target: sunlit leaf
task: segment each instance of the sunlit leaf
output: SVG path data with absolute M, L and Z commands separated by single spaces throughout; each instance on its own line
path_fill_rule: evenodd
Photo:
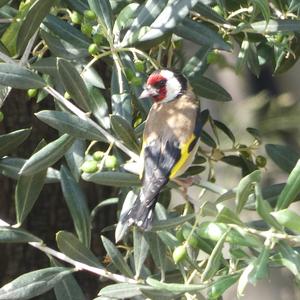
M 61 267 L 52 267 L 48 268 L 42 269 L 35 271 L 30 272 L 22 275 L 5 285 L 0 289 L 0 300 L 17 299 L 30 299 L 36 296 L 38 296 L 46 292 L 51 289 L 66 276 L 73 272 L 75 270 Z
M 121 253 L 117 248 L 110 240 L 103 236 L 101 236 L 102 242 L 105 249 L 108 255 L 110 256 L 112 264 L 123 274 L 126 276 L 131 277 L 133 277 L 133 273 L 132 271 L 124 259 Z
M 46 84 L 42 78 L 38 75 L 26 68 L 18 65 L 6 63 L 1 63 L 0 66 L 0 84 L 5 86 L 9 86 L 15 88 L 20 89 L 41 88 L 46 86 Z
M 11 132 L 7 134 L 0 135 L 0 157 L 7 155 L 10 152 L 14 150 L 27 139 L 31 132 L 31 131 L 30 127 L 29 129 L 22 129 L 15 131 Z
M 52 142 L 48 144 L 40 150 L 32 155 L 25 163 L 22 167 L 20 171 L 20 175 L 31 175 L 37 173 L 42 170 L 49 167 L 60 159 L 64 155 L 67 150 L 74 142 L 74 138 L 66 134 L 60 137 Z
M 64 197 L 68 206 L 70 213 L 72 217 L 76 232 L 80 240 L 86 247 L 90 247 L 91 234 L 91 230 L 90 215 L 89 210 L 87 204 L 87 200 L 78 182 L 76 182 L 74 178 L 65 166 L 62 166 L 60 171 L 61 175 L 61 185 Z

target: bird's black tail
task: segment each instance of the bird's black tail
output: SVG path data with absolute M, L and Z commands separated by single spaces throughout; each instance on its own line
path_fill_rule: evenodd
M 155 205 L 157 201 L 158 197 L 158 195 L 152 200 L 150 205 L 147 205 L 146 201 L 141 201 L 141 197 L 137 198 L 133 206 L 127 213 L 127 214 L 122 217 L 121 218 L 121 223 L 123 224 L 127 223 L 128 225 L 129 226 L 133 224 L 134 224 L 143 230 L 147 231 L 151 229 L 154 212 Z

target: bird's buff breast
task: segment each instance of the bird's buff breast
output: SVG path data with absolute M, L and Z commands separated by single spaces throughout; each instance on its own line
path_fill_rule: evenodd
M 148 143 L 158 138 L 169 139 L 174 139 L 174 136 L 179 143 L 185 142 L 190 137 L 193 132 L 195 125 L 195 116 L 197 112 L 197 105 L 190 101 L 186 101 L 186 99 L 181 99 L 185 101 L 178 100 L 173 102 L 161 104 L 159 103 L 154 103 L 150 111 L 144 133 L 144 140 L 147 140 L 147 144 Z

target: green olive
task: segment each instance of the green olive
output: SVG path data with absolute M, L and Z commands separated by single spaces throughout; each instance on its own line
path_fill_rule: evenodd
M 141 73 L 145 71 L 145 69 L 144 62 L 140 60 L 136 60 L 134 63 L 136 71 Z
M 98 48 L 97 44 L 93 43 L 91 44 L 90 44 L 88 48 L 88 52 L 92 55 L 96 55 L 99 51 L 98 52 Z
M 180 262 L 186 258 L 187 256 L 186 246 L 185 245 L 181 245 L 181 246 L 176 247 L 173 252 L 173 259 L 175 263 L 176 264 Z
M 4 114 L 1 110 L 0 112 L 0 122 L 2 122 L 4 118 Z
M 141 86 L 143 82 L 142 78 L 138 77 L 134 77 L 131 79 L 131 83 L 135 86 Z
M 256 162 L 257 167 L 261 167 L 262 168 L 266 166 L 267 161 L 266 157 L 262 156 L 263 155 L 258 155 L 256 158 L 255 162 Z
M 82 18 L 82 17 L 77 11 L 73 11 L 70 17 L 72 22 L 72 23 L 77 24 L 81 24 Z
M 90 10 L 85 10 L 84 12 L 84 16 L 86 19 L 91 21 L 96 20 L 97 17 L 94 11 Z
M 98 33 L 97 33 L 93 35 L 93 42 L 99 46 L 103 41 L 103 37 L 104 39 L 103 35 L 102 35 Z
M 105 153 L 101 151 L 97 151 L 93 153 L 93 158 L 95 161 L 99 161 L 103 158 L 104 154 Z
M 109 155 L 105 160 L 105 166 L 107 169 L 111 169 L 112 170 L 116 168 L 117 164 L 117 158 L 113 155 Z
M 83 33 L 88 36 L 90 37 L 93 29 L 92 30 L 92 26 L 91 24 L 83 23 L 81 25 L 81 29 L 82 33 Z
M 35 98 L 38 92 L 38 90 L 36 89 L 28 89 L 27 92 L 28 97 L 33 98 L 34 96 Z
M 85 161 L 81 166 L 81 170 L 86 173 L 94 173 L 98 171 L 97 161 L 93 160 L 87 160 L 89 161 Z

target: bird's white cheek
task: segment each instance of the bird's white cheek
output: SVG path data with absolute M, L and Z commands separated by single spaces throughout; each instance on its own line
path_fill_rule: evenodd
M 181 90 L 181 85 L 178 80 L 174 77 L 174 78 L 168 80 L 166 86 L 166 96 L 163 102 L 167 102 L 175 99 L 179 94 Z

